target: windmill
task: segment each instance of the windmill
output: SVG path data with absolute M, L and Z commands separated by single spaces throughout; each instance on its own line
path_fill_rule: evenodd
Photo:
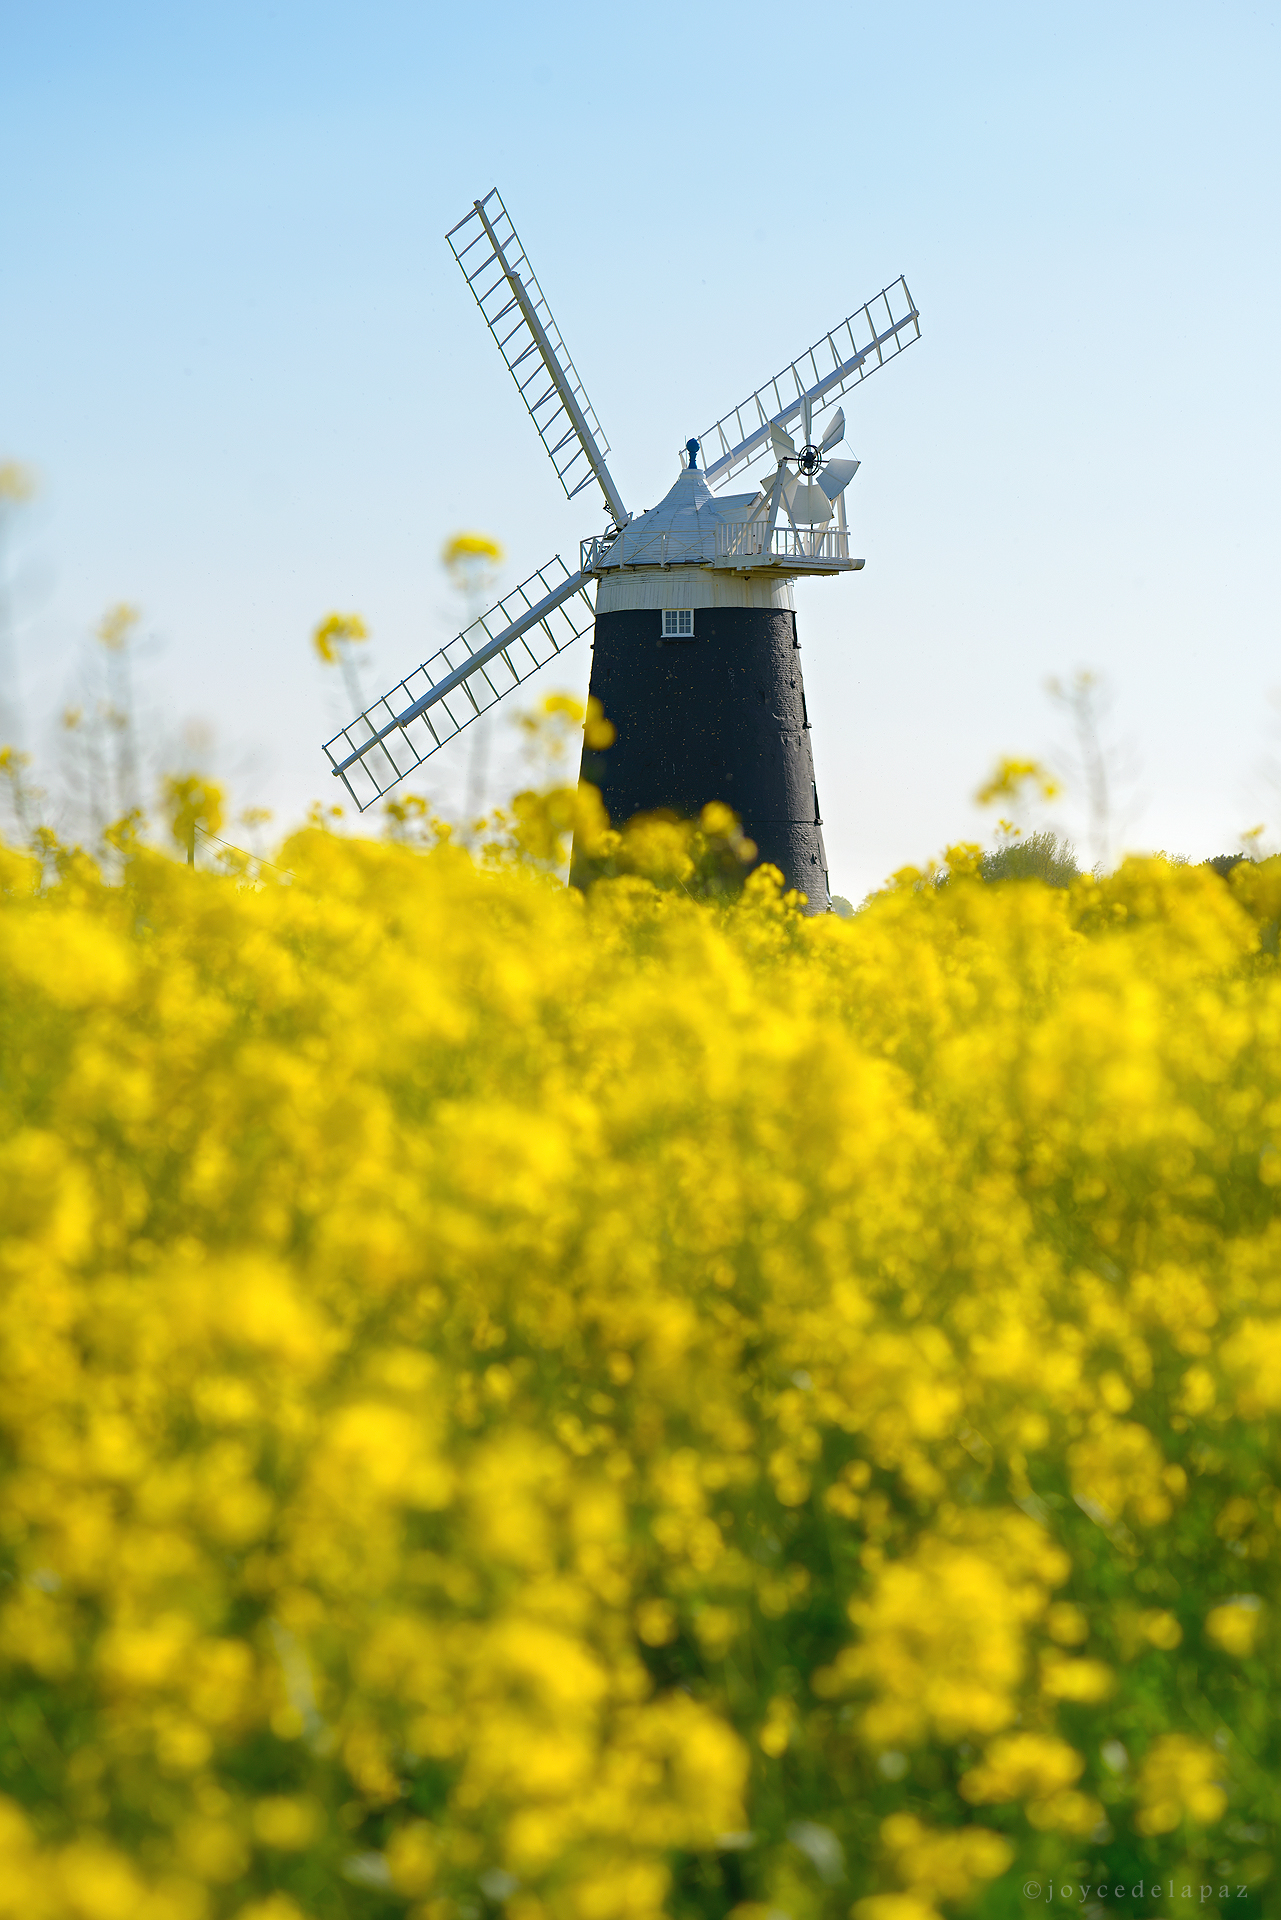
M 630 515 L 606 462 L 609 447 L 505 206 L 493 189 L 446 236 L 569 498 L 599 487 L 608 519 L 604 532 L 582 541 L 576 570 L 556 555 L 325 745 L 332 767 L 361 812 L 591 627 L 595 627 L 590 689 L 617 731 L 609 750 L 584 754 L 583 775 L 596 783 L 613 822 L 663 807 L 691 817 L 713 798 L 725 801 L 741 816 L 744 832 L 819 912 L 828 907 L 827 871 L 796 630 L 793 582 L 862 569 L 864 560 L 850 557 L 844 494 L 860 463 L 835 453 L 845 437 L 843 408 L 815 417 L 919 336 L 919 317 L 901 276 L 680 451 L 678 480 L 655 508 Z M 717 490 L 763 458 L 768 463 L 756 491 L 728 494 Z

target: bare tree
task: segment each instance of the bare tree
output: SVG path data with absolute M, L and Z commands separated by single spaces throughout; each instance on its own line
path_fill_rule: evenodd
M 1077 670 L 1067 682 L 1052 677 L 1047 683 L 1047 693 L 1071 723 L 1072 745 L 1068 751 L 1055 756 L 1066 788 L 1083 799 L 1092 861 L 1096 871 L 1109 869 L 1117 856 L 1119 839 L 1134 822 L 1138 809 L 1135 786 L 1139 758 L 1133 746 L 1110 737 L 1108 722 L 1114 702 L 1113 692 L 1103 675 L 1085 668 Z
M 21 747 L 24 731 L 21 692 L 14 628 L 13 593 L 11 579 L 13 529 L 22 508 L 35 492 L 34 475 L 15 460 L 0 462 L 0 746 Z
M 1076 773 L 1084 790 L 1088 814 L 1091 852 L 1096 867 L 1110 865 L 1112 835 L 1111 798 L 1108 766 L 1100 735 L 1100 722 L 1107 695 L 1099 674 L 1080 668 L 1066 684 L 1053 677 L 1046 685 L 1052 699 L 1068 714 L 1075 736 Z
M 131 651 L 140 619 L 138 608 L 122 601 L 108 610 L 95 632 L 105 656 L 105 703 L 103 711 L 109 750 L 113 818 L 120 818 L 140 805 L 138 750 L 136 735 Z
M 35 846 L 40 825 L 40 804 L 44 796 L 41 790 L 32 786 L 27 777 L 31 757 L 12 746 L 0 746 L 0 792 L 8 819 L 0 822 L 0 835 L 12 838 L 18 845 L 29 848 Z
M 72 694 L 61 715 L 62 747 L 60 756 L 66 828 L 100 850 L 108 827 L 142 805 L 142 774 L 135 713 L 134 658 L 140 614 L 135 606 L 122 602 L 106 610 L 78 664 Z
M 492 536 L 474 532 L 455 535 L 446 544 L 442 552 L 442 563 L 453 586 L 463 598 L 467 628 L 482 617 L 488 596 L 494 591 L 503 557 L 503 548 Z M 464 802 L 463 825 L 464 836 L 470 842 L 477 820 L 484 810 L 488 758 L 494 723 L 493 716 L 487 714 L 474 721 Z

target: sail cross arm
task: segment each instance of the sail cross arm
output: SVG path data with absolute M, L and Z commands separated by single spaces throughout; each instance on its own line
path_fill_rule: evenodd
M 594 618 L 589 575 L 570 572 L 557 556 L 333 738 L 325 747 L 334 777 L 340 778 L 361 812 L 590 628 Z
M 713 486 L 737 473 L 770 447 L 772 431 L 786 430 L 790 423 L 802 421 L 822 400 L 838 398 L 920 336 L 919 315 L 902 276 L 700 436 L 706 479 Z
M 610 448 L 519 238 L 496 188 L 479 201 L 446 236 L 539 433 L 569 499 L 596 480 L 615 524 L 623 525 L 629 516 L 604 458 Z M 539 361 L 550 384 L 536 380 Z M 527 370 L 525 364 L 534 353 L 539 357 Z

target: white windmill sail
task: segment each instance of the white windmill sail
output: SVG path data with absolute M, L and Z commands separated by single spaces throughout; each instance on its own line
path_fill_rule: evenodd
M 597 480 L 615 524 L 622 526 L 629 517 L 604 459 L 609 447 L 518 236 L 496 188 L 483 198 L 446 236 L 538 430 L 569 499 Z
M 557 555 L 324 745 L 333 770 L 361 812 L 592 626 L 594 616 L 590 577 L 579 571 L 571 574 Z
M 836 399 L 920 337 L 919 316 L 902 276 L 829 333 L 773 379 L 699 436 L 705 475 L 710 485 L 719 485 L 773 446 L 777 458 L 782 452 L 777 439 L 788 439 L 787 428 L 794 423 L 803 424 L 807 432 L 812 411 L 821 401 Z

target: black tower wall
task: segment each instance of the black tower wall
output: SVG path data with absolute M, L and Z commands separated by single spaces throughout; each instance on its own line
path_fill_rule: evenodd
M 790 886 L 807 893 L 811 913 L 828 910 L 827 873 L 794 613 L 786 609 L 696 607 L 693 639 L 663 639 L 661 610 L 604 611 L 596 618 L 590 691 L 618 732 L 609 750 L 583 754 L 582 776 L 599 787 L 612 823 L 619 827 L 635 814 L 665 808 L 693 818 L 708 801 L 721 800 L 733 808 L 762 860 L 778 865 Z

